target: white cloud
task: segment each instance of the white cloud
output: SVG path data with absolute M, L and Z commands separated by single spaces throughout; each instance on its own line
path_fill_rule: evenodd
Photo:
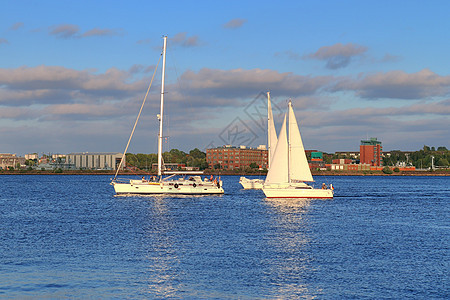
M 81 38 L 97 36 L 117 36 L 124 35 L 124 29 L 110 29 L 104 28 L 106 29 L 96 28 L 90 29 L 81 34 L 79 25 L 71 24 L 61 24 L 50 27 L 49 31 L 50 35 L 54 35 L 58 38 L 68 39 L 69 38 Z
M 24 23 L 22 22 L 17 22 L 13 24 L 10 28 L 10 30 L 17 30 L 23 27 L 24 25 Z
M 192 47 L 198 46 L 200 45 L 200 41 L 198 36 L 190 36 L 189 38 L 186 32 L 180 32 L 175 35 L 171 38 L 169 38 L 169 43 L 173 46 Z
M 232 98 L 236 97 L 241 98 L 254 96 L 263 91 L 272 90 L 274 94 L 291 96 L 293 97 L 301 95 L 313 94 L 331 82 L 334 78 L 327 76 L 321 76 L 315 77 L 296 75 L 290 72 L 280 73 L 276 71 L 259 69 L 246 70 L 242 69 L 223 70 L 203 68 L 196 73 L 191 71 L 185 72 L 181 77 L 188 89 L 196 94 L 201 93 L 206 93 L 227 98 Z
M 109 29 L 105 29 L 95 28 L 90 30 L 89 30 L 82 34 L 81 37 L 102 36 L 112 36 L 123 35 L 123 30 Z
M 17 100 L 22 103 L 27 103 L 69 102 L 77 100 L 90 99 L 95 96 L 98 100 L 113 99 L 119 99 L 133 96 L 145 89 L 147 85 L 147 78 L 132 80 L 132 73 L 112 68 L 102 74 L 98 74 L 88 70 L 81 71 L 55 66 L 38 66 L 36 67 L 22 67 L 14 69 L 0 69 L 0 102 L 4 105 L 17 105 Z
M 324 46 L 320 48 L 314 53 L 309 54 L 302 57 L 305 59 L 313 59 L 326 61 L 326 67 L 330 69 L 336 69 L 343 68 L 349 65 L 352 59 L 356 57 L 360 57 L 367 51 L 367 47 L 360 45 L 350 43 L 346 44 L 337 43 L 331 46 Z
M 245 19 L 240 18 L 237 18 L 233 19 L 224 24 L 223 27 L 229 29 L 236 29 L 241 27 L 248 21 Z
M 427 70 L 411 74 L 399 71 L 361 76 L 357 79 L 322 76 L 313 77 L 265 69 L 239 69 L 225 70 L 204 68 L 197 71 L 188 71 L 182 74 L 177 84 L 167 84 L 167 110 L 171 137 L 176 145 L 185 145 L 190 148 L 207 146 L 237 115 L 250 126 L 256 126 L 245 113 L 245 109 L 262 92 L 270 90 L 273 102 L 284 109 L 285 99 L 292 98 L 299 122 L 304 129 L 306 145 L 319 149 L 325 138 L 329 148 L 336 146 L 336 152 L 343 141 L 359 139 L 369 133 L 383 140 L 387 132 L 401 131 L 405 136 L 416 131 L 426 138 L 426 133 L 441 134 L 443 140 L 449 135 L 435 128 L 449 126 L 450 99 L 429 99 L 429 94 L 443 96 L 435 90 L 445 90 L 450 84 L 450 79 Z M 125 71 L 113 68 L 101 73 L 90 70 L 77 70 L 54 66 L 22 67 L 14 69 L 0 69 L 0 119 L 12 121 L 6 127 L 13 131 L 25 120 L 43 131 L 56 127 L 51 130 L 58 138 L 53 146 L 49 140 L 48 147 L 57 147 L 61 140 L 71 152 L 77 146 L 66 140 L 68 136 L 82 136 L 76 131 L 89 128 L 92 145 L 103 143 L 121 152 L 122 143 L 107 141 L 114 138 L 114 131 L 126 140 L 150 80 L 145 66 L 135 65 Z M 347 100 L 333 92 L 350 91 L 363 98 L 376 95 L 406 97 L 399 92 L 407 87 L 417 87 L 424 92 L 415 95 L 425 97 L 399 107 L 370 107 L 372 102 L 366 102 L 354 108 L 330 110 L 330 100 L 336 108 Z M 159 112 L 159 87 L 154 83 L 141 124 L 142 128 L 157 128 L 155 115 Z M 259 143 L 265 143 L 264 134 L 258 131 Z M 333 144 L 334 135 L 338 135 L 341 140 Z M 87 148 L 78 150 L 95 151 L 83 141 Z M 385 137 L 396 148 L 402 147 Z M 4 132 L 1 137 L 13 138 Z M 100 151 L 108 149 L 95 148 Z M 428 143 L 426 139 L 420 143 Z
M 71 24 L 60 24 L 62 25 L 57 25 L 50 28 L 50 34 L 55 36 L 59 38 L 67 38 L 78 37 L 79 30 L 79 26 Z
M 418 99 L 437 96 L 446 96 L 450 91 L 450 76 L 441 76 L 427 69 L 424 69 L 416 73 L 407 73 L 403 71 L 392 71 L 384 73 L 380 73 L 370 74 L 357 79 L 343 79 L 334 86 L 333 90 L 340 90 L 353 91 L 362 98 L 384 98 L 407 99 Z

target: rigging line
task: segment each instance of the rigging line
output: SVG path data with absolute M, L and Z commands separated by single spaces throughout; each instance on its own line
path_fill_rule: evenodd
M 140 109 L 134 125 L 130 136 L 119 165 L 115 174 L 113 181 L 115 180 L 122 165 L 132 138 L 138 122 L 142 111 L 144 106 L 151 87 L 160 61 L 162 56 L 162 54 L 161 54 L 152 76 L 152 78 L 147 90 L 147 91 Z

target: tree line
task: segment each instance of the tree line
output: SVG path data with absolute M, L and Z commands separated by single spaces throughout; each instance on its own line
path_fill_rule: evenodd
M 176 149 L 171 150 L 162 154 L 165 163 L 175 163 L 184 164 L 188 167 L 197 167 L 201 170 L 207 169 L 208 165 L 206 161 L 206 153 L 201 151 L 197 148 L 189 151 L 189 153 Z M 140 153 L 136 154 L 128 153 L 126 155 L 126 162 L 128 166 L 132 166 L 138 168 L 142 170 L 151 170 L 153 164 L 157 164 L 157 154 L 144 154 Z
M 421 150 L 409 153 L 407 153 L 397 150 L 391 151 L 390 157 L 385 157 L 383 160 L 383 165 L 388 166 L 395 166 L 399 162 L 404 162 L 410 165 L 414 166 L 418 169 L 429 168 L 432 166 L 432 160 L 434 160 L 434 166 L 441 167 L 448 167 L 450 159 L 450 152 L 447 148 L 442 146 L 437 148 L 431 147 L 425 145 Z

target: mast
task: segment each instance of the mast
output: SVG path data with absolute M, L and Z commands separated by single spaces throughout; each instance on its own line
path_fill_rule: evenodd
M 268 164 L 269 168 L 270 168 L 272 157 L 271 159 L 271 154 L 274 149 L 271 149 L 271 141 L 272 143 L 271 134 L 271 118 L 273 118 L 271 110 L 270 94 L 269 90 L 267 93 L 268 103 L 268 143 Z
M 167 39 L 167 35 L 162 38 L 164 39 L 163 44 L 163 61 L 162 70 L 161 89 L 161 93 L 160 100 L 161 98 L 160 109 L 160 114 L 158 115 L 158 119 L 160 123 L 160 126 L 158 138 L 158 176 L 162 176 L 162 149 L 163 127 L 163 121 L 164 93 L 164 89 L 165 71 L 166 49 Z

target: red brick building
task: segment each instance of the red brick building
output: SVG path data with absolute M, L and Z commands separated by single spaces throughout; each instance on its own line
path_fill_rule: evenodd
M 206 159 L 208 164 L 210 168 L 220 165 L 220 168 L 230 170 L 241 168 L 249 167 L 251 163 L 255 163 L 260 169 L 268 168 L 268 151 L 264 145 L 262 145 L 257 148 L 251 148 L 243 146 L 237 147 L 227 145 L 225 146 L 216 148 L 208 149 L 206 151 Z
M 360 164 L 368 164 L 372 166 L 381 166 L 382 147 L 380 141 L 377 141 L 377 138 L 371 138 L 368 140 L 361 140 L 360 151 Z

